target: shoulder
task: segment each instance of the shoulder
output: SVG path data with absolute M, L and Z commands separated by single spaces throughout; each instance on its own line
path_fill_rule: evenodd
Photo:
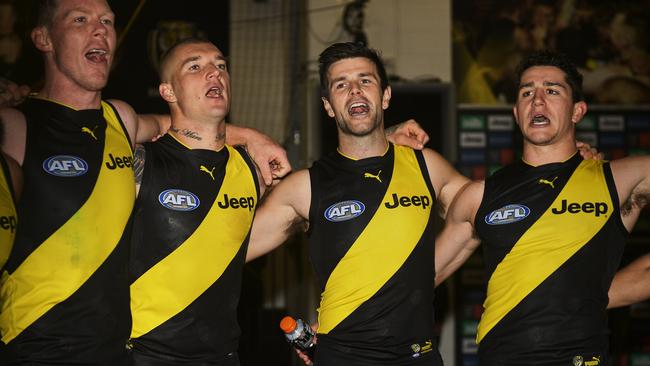
M 616 188 L 622 198 L 626 199 L 633 190 L 637 194 L 641 194 L 645 196 L 650 193 L 650 156 L 632 156 L 625 158 L 614 160 L 609 163 L 613 178 L 615 182 Z
M 23 179 L 22 171 L 20 167 L 16 161 L 11 157 L 5 154 L 2 154 L 7 166 L 10 176 L 11 183 L 15 193 L 16 199 L 20 197 L 22 191 Z
M 2 108 L 0 111 L 0 126 L 1 130 L 0 143 L 4 152 L 17 161 L 21 165 L 24 158 L 26 135 L 26 119 L 24 113 L 14 108 Z
M 449 184 L 453 185 L 455 190 L 459 189 L 461 186 L 466 184 L 469 180 L 458 172 L 440 153 L 428 148 L 422 149 L 422 151 L 426 164 L 427 169 L 436 190 L 442 189 Z
M 479 181 L 472 181 L 460 189 L 456 197 L 453 201 L 451 210 L 452 212 L 451 217 L 462 217 L 465 221 L 473 222 L 476 214 L 477 213 L 483 198 L 485 183 L 482 179 Z
M 138 116 L 134 109 L 127 103 L 123 101 L 115 99 L 105 100 L 114 107 L 125 126 L 132 140 L 134 139 L 137 129 Z

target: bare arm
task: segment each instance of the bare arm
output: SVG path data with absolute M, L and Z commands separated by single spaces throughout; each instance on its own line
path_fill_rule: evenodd
M 609 301 L 608 308 L 613 308 L 627 306 L 650 298 L 650 253 L 640 257 L 630 264 L 617 272 L 609 290 Z
M 469 179 L 457 172 L 452 165 L 448 162 L 438 153 L 430 149 L 424 149 L 423 152 L 430 178 L 436 192 L 440 215 L 445 219 L 447 210 L 455 197 L 462 187 L 469 183 Z
M 282 178 L 289 173 L 292 169 L 285 150 L 271 138 L 254 129 L 235 126 L 227 123 L 226 128 L 226 143 L 230 145 L 245 145 L 248 152 L 259 168 L 263 181 L 267 186 L 271 186 L 275 180 Z
M 444 228 L 438 236 L 436 240 L 435 257 L 435 262 L 436 276 L 435 281 L 437 285 L 443 281 L 459 268 L 475 250 L 480 243 L 478 239 L 475 235 L 474 226 L 474 219 L 482 197 L 484 188 L 484 181 L 470 183 L 461 190 L 451 205 L 447 217 Z
M 18 110 L 11 108 L 2 108 L 0 111 L 0 121 L 3 133 L 1 144 L 3 152 L 15 160 L 18 164 L 22 166 L 25 152 L 26 132 L 26 121 L 23 113 Z
M 308 218 L 311 196 L 309 174 L 308 170 L 301 170 L 290 175 L 271 190 L 258 208 L 253 223 L 246 260 L 249 261 L 267 253 L 284 243 L 295 230 L 297 226 L 306 225 Z
M 23 176 L 21 168 L 15 160 L 9 156 L 5 154 L 3 154 L 8 167 L 12 186 L 15 194 L 14 200 L 18 201 L 22 193 L 23 183 Z
M 634 156 L 613 161 L 610 163 L 618 194 L 621 207 L 621 217 L 627 230 L 631 231 L 638 217 L 641 210 L 650 200 L 650 156 Z

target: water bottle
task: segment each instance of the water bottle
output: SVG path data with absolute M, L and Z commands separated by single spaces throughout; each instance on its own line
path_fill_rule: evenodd
M 315 344 L 314 342 L 315 335 L 310 326 L 301 319 L 295 319 L 290 316 L 285 316 L 280 323 L 280 328 L 284 331 L 286 339 L 292 346 L 306 354 L 313 363 L 314 358 Z

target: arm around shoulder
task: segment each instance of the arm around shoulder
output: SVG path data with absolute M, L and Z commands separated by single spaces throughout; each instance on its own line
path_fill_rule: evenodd
M 291 171 L 291 166 L 285 150 L 271 138 L 252 128 L 240 127 L 228 123 L 226 126 L 226 143 L 230 145 L 245 145 L 249 154 L 260 170 L 264 182 L 267 186 L 271 186 L 275 180 L 283 177 Z

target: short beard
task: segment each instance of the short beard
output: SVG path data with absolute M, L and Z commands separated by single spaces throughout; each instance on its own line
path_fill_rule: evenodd
M 336 122 L 341 132 L 346 135 L 349 135 L 357 137 L 364 137 L 369 135 L 373 132 L 379 127 L 381 123 L 379 123 L 376 118 L 375 121 L 370 129 L 359 132 L 356 131 L 352 131 L 348 126 L 342 119 L 340 121 L 337 117 Z

